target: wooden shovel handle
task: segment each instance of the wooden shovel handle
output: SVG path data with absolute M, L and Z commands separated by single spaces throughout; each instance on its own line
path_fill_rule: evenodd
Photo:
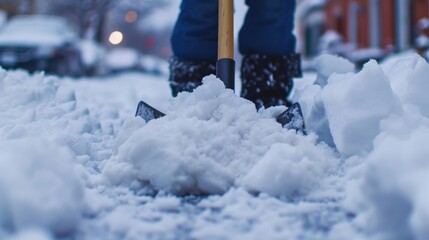
M 233 0 L 219 0 L 219 15 L 218 50 L 218 59 L 228 58 L 229 59 L 234 59 L 234 33 L 233 14 L 234 8 L 233 10 L 234 3 L 233 5 Z

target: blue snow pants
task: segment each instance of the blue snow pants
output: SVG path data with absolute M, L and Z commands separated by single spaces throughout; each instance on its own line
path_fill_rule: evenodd
M 249 8 L 245 18 L 244 23 L 239 33 L 239 50 L 241 54 L 258 54 L 281 55 L 295 52 L 296 39 L 292 32 L 294 27 L 294 16 L 296 4 L 295 0 L 245 0 Z M 172 38 L 172 46 L 173 52 L 178 58 L 186 60 L 201 60 L 216 61 L 217 57 L 218 13 L 218 0 L 182 0 L 180 13 L 173 31 Z

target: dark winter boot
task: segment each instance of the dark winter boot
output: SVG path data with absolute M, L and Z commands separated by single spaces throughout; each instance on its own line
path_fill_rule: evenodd
M 172 91 L 172 94 L 175 98 L 179 92 L 186 91 L 190 92 L 202 84 L 202 78 L 208 75 L 212 74 L 216 74 L 216 61 L 211 62 L 207 61 L 196 61 L 182 60 L 176 57 L 172 57 L 169 62 L 170 66 L 170 75 L 169 80 Z
M 241 68 L 242 89 L 241 96 L 255 103 L 257 108 L 284 105 L 289 107 L 291 104 L 287 99 L 293 87 L 292 77 L 299 77 L 302 75 L 299 54 L 292 53 L 285 55 L 276 55 L 254 54 L 243 56 Z

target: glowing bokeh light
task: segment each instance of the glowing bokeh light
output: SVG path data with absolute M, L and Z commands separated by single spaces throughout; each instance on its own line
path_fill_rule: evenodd
M 125 15 L 124 19 L 125 19 L 126 22 L 131 23 L 135 22 L 137 20 L 138 16 L 137 12 L 133 11 L 128 11 Z
M 123 40 L 123 35 L 122 33 L 118 31 L 115 31 L 111 33 L 109 37 L 109 42 L 114 45 L 116 45 L 120 44 Z

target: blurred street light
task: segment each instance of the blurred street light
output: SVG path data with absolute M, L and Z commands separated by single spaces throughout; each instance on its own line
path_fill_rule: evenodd
M 128 11 L 125 15 L 125 21 L 129 23 L 133 23 L 137 20 L 138 16 L 137 12 L 135 11 Z
M 123 40 L 123 35 L 122 33 L 118 31 L 115 31 L 111 33 L 109 37 L 109 42 L 114 45 L 116 45 L 120 44 Z

